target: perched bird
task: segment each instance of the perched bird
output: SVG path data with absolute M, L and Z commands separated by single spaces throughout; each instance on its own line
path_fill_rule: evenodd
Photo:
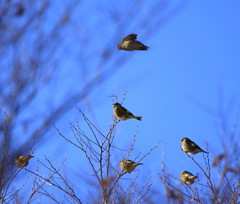
M 148 50 L 149 47 L 145 46 L 145 45 L 138 41 L 136 41 L 137 37 L 137 34 L 133 33 L 134 34 L 131 34 L 123 38 L 121 43 L 119 43 L 117 49 L 120 50 L 132 51 L 137 50 Z
M 18 168 L 22 168 L 27 166 L 29 164 L 29 160 L 35 156 L 28 155 L 26 156 L 22 156 L 18 155 L 15 157 L 15 163 Z
M 190 185 L 188 184 L 193 184 L 194 183 L 194 179 L 198 178 L 199 177 L 195 176 L 191 173 L 187 171 L 182 171 L 180 175 L 180 180 L 185 184 Z
M 113 112 L 116 118 L 118 118 L 120 120 L 134 119 L 140 120 L 140 122 L 142 117 L 140 116 L 135 116 L 129 111 L 125 108 L 119 103 L 115 103 L 114 105 L 113 103 Z
M 129 173 L 133 171 L 138 165 L 143 165 L 142 163 L 138 163 L 131 160 L 123 159 L 120 161 L 120 167 L 125 173 Z
M 187 138 L 182 138 L 181 141 L 181 147 L 184 152 L 188 154 L 196 154 L 200 152 L 209 153 L 203 150 L 194 142 Z

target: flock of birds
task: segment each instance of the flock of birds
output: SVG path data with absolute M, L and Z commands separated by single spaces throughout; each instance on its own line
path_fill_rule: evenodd
M 136 119 L 141 121 L 142 116 L 136 116 L 130 112 L 130 111 L 125 108 L 119 103 L 118 102 L 114 104 L 113 105 L 113 112 L 116 118 L 120 120 Z M 206 153 L 208 153 L 201 148 L 194 142 L 188 138 L 182 138 L 180 144 L 181 142 L 181 149 L 187 154 L 191 154 L 193 155 L 201 152 Z M 142 163 L 135 162 L 131 160 L 126 159 L 122 159 L 120 162 L 120 167 L 123 171 L 127 173 L 131 173 L 138 165 L 142 165 Z M 182 171 L 180 175 L 180 180 L 185 184 L 190 185 L 188 184 L 193 184 L 196 178 L 198 178 L 198 177 L 187 171 Z
M 141 51 L 150 49 L 149 48 L 149 47 L 136 40 L 137 38 L 137 34 L 133 33 L 133 34 L 128 35 L 122 39 L 122 43 L 121 41 L 117 46 L 118 50 L 132 51 L 137 50 L 141 50 Z M 113 104 L 113 112 L 116 118 L 120 120 L 136 119 L 141 121 L 142 116 L 136 116 L 134 115 L 120 104 L 121 103 L 116 102 L 118 103 Z M 200 152 L 207 153 L 208 153 L 199 147 L 196 143 L 192 141 L 188 138 L 183 138 L 181 141 L 181 147 L 184 152 L 188 154 L 196 154 Z M 135 170 L 136 167 L 144 164 L 127 159 L 122 159 L 120 162 L 120 167 L 124 173 L 130 173 Z M 28 155 L 24 156 L 17 155 L 15 159 L 15 164 L 18 168 L 22 168 L 27 166 L 29 164 L 29 160 L 34 157 L 32 155 Z M 187 171 L 182 171 L 180 175 L 180 180 L 185 184 L 192 184 L 194 183 L 194 179 L 198 178 L 198 177 Z

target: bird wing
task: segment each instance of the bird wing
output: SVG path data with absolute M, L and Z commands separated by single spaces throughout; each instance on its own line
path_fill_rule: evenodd
M 135 163 L 131 160 L 126 160 L 126 163 L 128 164 L 132 164 Z
M 129 170 L 134 164 L 134 162 L 130 160 L 126 160 L 124 166 L 125 168 Z
M 133 116 L 133 114 L 125 108 L 123 106 L 122 109 L 125 113 L 126 111 L 126 115 Z M 132 160 L 127 160 L 130 161 Z
M 183 175 L 185 176 L 183 177 L 188 177 L 192 175 L 190 172 L 186 171 L 184 171 Z
M 197 144 L 189 139 L 190 140 L 186 140 L 186 144 L 187 143 L 191 146 L 198 149 L 201 149 Z
M 186 175 L 186 177 L 190 178 L 194 175 L 192 173 L 188 172 Z
M 137 34 L 133 33 L 133 34 L 128 35 L 122 39 L 122 42 L 127 41 L 133 41 L 137 39 Z
M 131 160 L 127 160 L 126 162 L 127 164 L 132 166 L 133 165 L 135 166 L 142 165 L 144 164 L 142 163 L 135 162 Z
M 134 48 L 136 50 L 148 50 L 149 48 L 149 47 L 143 44 L 139 41 L 132 41 L 131 44 Z

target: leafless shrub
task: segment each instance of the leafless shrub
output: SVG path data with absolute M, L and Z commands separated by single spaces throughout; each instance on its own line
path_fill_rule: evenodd
M 40 162 L 36 172 L 27 168 L 26 171 L 16 169 L 12 162 L 17 154 L 25 154 L 33 149 L 39 150 L 45 142 L 47 137 L 52 131 L 52 124 L 62 120 L 63 116 L 75 107 L 78 102 L 84 107 L 90 94 L 118 72 L 131 57 L 125 53 L 113 55 L 117 42 L 130 30 L 137 28 L 144 28 L 141 36 L 150 38 L 169 20 L 182 8 L 182 4 L 173 5 L 167 0 L 160 1 L 150 4 L 146 7 L 145 1 L 135 0 L 127 3 L 123 2 L 116 7 L 115 3 L 102 5 L 101 3 L 91 4 L 87 1 L 70 0 L 62 2 L 46 0 L 41 1 L 33 0 L 9 0 L 0 2 L 0 67 L 1 71 L 0 80 L 0 104 L 2 112 L 6 112 L 7 118 L 0 116 L 0 144 L 1 148 L 0 169 L 0 202 L 11 202 L 20 203 L 27 194 L 21 194 L 25 186 L 32 182 L 32 191 L 27 202 L 31 202 L 35 199 L 40 199 L 44 196 L 58 202 L 56 196 L 52 194 L 46 186 L 52 186 L 63 192 L 75 202 L 82 202 L 61 175 L 58 175 L 58 168 L 53 165 L 48 158 L 49 166 L 45 166 Z M 99 177 L 103 194 L 107 200 L 108 190 L 114 191 L 116 176 L 110 185 L 110 169 L 114 167 L 102 160 L 101 165 L 107 165 L 107 171 Z M 102 11 L 97 19 L 91 14 L 96 12 L 96 7 Z M 78 83 L 77 87 L 65 81 L 70 78 Z M 42 176 L 41 171 L 49 169 L 49 177 Z M 113 139 L 106 137 L 104 145 L 110 145 Z M 56 184 L 53 175 L 62 180 L 61 184 Z M 28 171 L 30 177 L 20 176 Z M 84 145 L 93 145 L 89 140 Z M 23 184 L 18 187 L 17 181 Z M 82 21 L 87 17 L 90 21 Z M 116 127 L 112 125 L 113 131 Z
M 113 157 L 113 154 L 117 151 L 123 152 L 127 152 L 127 156 L 123 158 L 129 158 L 133 150 L 134 144 L 136 140 L 137 134 L 135 134 L 132 142 L 130 146 L 129 150 L 124 150 L 117 146 L 114 142 L 116 134 L 116 129 L 119 122 L 118 120 L 114 119 L 112 124 L 108 132 L 104 134 L 97 128 L 81 110 L 82 109 L 77 108 L 81 114 L 88 128 L 90 133 L 86 133 L 86 129 L 85 132 L 82 124 L 81 126 L 77 121 L 76 125 L 70 123 L 70 126 L 75 139 L 76 140 L 71 140 L 67 137 L 62 134 L 59 129 L 56 128 L 60 136 L 83 153 L 84 157 L 87 159 L 87 163 L 90 164 L 92 171 L 92 178 L 96 179 L 97 183 L 95 181 L 96 188 L 101 189 L 99 197 L 95 198 L 91 192 L 93 198 L 93 202 L 97 204 L 99 199 L 103 200 L 99 203 L 123 203 L 127 202 L 132 203 L 141 203 L 144 199 L 150 190 L 151 184 L 150 178 L 139 188 L 137 182 L 138 174 L 132 179 L 126 179 L 130 181 L 128 186 L 122 185 L 124 179 L 123 177 L 126 173 L 118 169 L 120 160 L 116 162 L 116 157 Z M 156 148 L 157 148 L 159 143 L 152 148 L 145 154 L 140 158 L 140 153 L 136 158 L 137 162 L 141 161 L 147 156 Z M 89 182 L 88 180 L 85 181 Z
M 235 204 L 239 203 L 240 195 L 239 190 L 240 192 L 239 183 L 240 179 L 239 175 L 239 162 L 238 160 L 240 151 L 239 150 L 239 144 L 236 140 L 239 136 L 237 129 L 239 122 L 239 115 L 237 112 L 234 124 L 232 130 L 229 126 L 226 132 L 226 121 L 220 120 L 221 124 L 220 129 L 223 134 L 220 134 L 220 139 L 222 143 L 222 153 L 213 158 L 213 163 L 210 158 L 211 154 L 203 154 L 202 158 L 204 159 L 204 166 L 199 163 L 195 157 L 185 154 L 192 162 L 203 175 L 203 177 L 200 177 L 197 182 L 191 185 L 187 185 L 183 184 L 180 180 L 171 174 L 167 172 L 165 164 L 163 163 L 162 171 L 162 175 L 159 174 L 159 177 L 166 190 L 167 194 L 169 200 L 174 201 L 174 200 L 181 204 L 183 200 L 187 203 L 194 201 L 198 203 L 212 203 L 223 204 L 230 203 Z

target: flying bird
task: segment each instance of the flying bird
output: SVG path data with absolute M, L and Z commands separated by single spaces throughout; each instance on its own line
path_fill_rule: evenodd
M 116 118 L 118 118 L 120 120 L 135 119 L 140 120 L 140 122 L 142 117 L 140 116 L 135 116 L 129 111 L 125 108 L 119 103 L 115 103 L 114 105 L 113 103 L 113 112 Z
M 122 39 L 122 42 L 118 44 L 118 45 L 117 49 L 120 50 L 132 51 L 137 50 L 148 50 L 149 47 L 145 45 L 138 41 L 136 41 L 137 37 L 137 34 L 133 33 L 133 34 L 128 35 Z
M 207 153 L 209 153 L 205 151 L 199 147 L 196 143 L 192 141 L 188 138 L 182 138 L 181 141 L 181 147 L 184 152 L 188 154 L 196 154 L 200 152 Z
M 180 180 L 185 184 L 190 185 L 188 184 L 193 184 L 195 179 L 199 177 L 195 176 L 191 173 L 187 171 L 182 171 L 180 175 Z
M 143 165 L 142 163 L 138 163 L 131 160 L 123 159 L 120 161 L 120 168 L 126 173 L 131 173 L 134 169 L 135 171 L 135 168 L 139 165 Z
M 29 160 L 35 156 L 28 155 L 26 156 L 22 156 L 18 155 L 15 157 L 15 163 L 18 168 L 22 168 L 27 166 L 29 164 Z

